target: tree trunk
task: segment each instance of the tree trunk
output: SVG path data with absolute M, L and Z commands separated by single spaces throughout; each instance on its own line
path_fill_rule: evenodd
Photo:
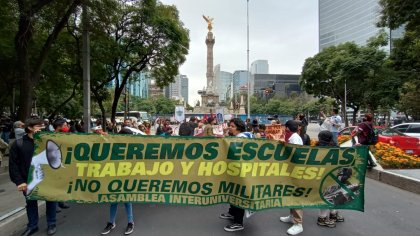
M 67 8 L 59 21 L 55 24 L 53 29 L 48 36 L 39 52 L 39 56 L 32 58 L 36 62 L 32 69 L 29 62 L 30 52 L 29 53 L 30 46 L 33 40 L 34 26 L 38 18 L 34 16 L 45 6 L 53 2 L 52 0 L 37 1 L 35 4 L 33 1 L 20 1 L 18 1 L 19 9 L 19 16 L 18 31 L 15 37 L 15 49 L 17 53 L 18 73 L 21 87 L 20 90 L 19 107 L 18 118 L 21 120 L 25 120 L 30 117 L 32 106 L 32 102 L 34 95 L 34 89 L 37 85 L 41 77 L 41 72 L 52 45 L 56 40 L 60 31 L 63 29 L 71 14 L 81 2 L 78 0 L 73 1 Z

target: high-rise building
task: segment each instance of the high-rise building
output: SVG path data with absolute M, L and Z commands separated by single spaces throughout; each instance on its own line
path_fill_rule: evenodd
M 379 0 L 319 0 L 319 51 L 327 47 L 340 44 L 347 42 L 354 42 L 359 45 L 365 45 L 368 39 L 375 36 L 383 29 L 390 36 L 390 40 L 384 50 L 389 51 L 392 47 L 392 40 L 402 37 L 405 26 L 402 26 L 395 30 L 391 30 L 388 28 L 379 28 L 375 25 L 379 20 L 380 14 L 380 10 Z
M 215 87 L 215 91 L 219 96 L 219 101 L 222 102 L 226 102 L 227 99 L 226 94 L 227 90 L 230 85 L 232 81 L 233 77 L 232 73 L 220 70 L 221 67 L 219 63 L 218 65 L 216 65 L 214 69 Z
M 135 96 L 143 98 L 148 98 L 149 94 L 149 89 L 150 77 L 149 73 L 145 72 L 141 72 L 141 73 L 136 74 L 137 79 L 133 80 L 132 82 L 128 82 L 128 84 L 129 92 L 131 96 Z
M 165 89 L 165 96 L 171 99 L 181 100 L 183 102 L 187 102 L 188 96 L 188 79 L 186 75 L 178 75 L 174 78 L 174 82 L 169 84 Z
M 241 91 L 247 91 L 247 87 L 248 77 L 249 75 L 250 82 L 252 85 L 251 77 L 249 72 L 245 70 L 238 70 L 233 73 L 233 92 L 236 93 L 240 92 Z
M 189 90 L 189 81 L 187 76 L 185 75 L 181 75 L 181 95 L 184 99 L 185 104 L 188 104 L 189 100 L 188 92 Z
M 251 63 L 251 74 L 269 74 L 269 67 L 268 60 L 257 60 Z
M 353 41 L 357 44 L 361 45 L 365 45 L 368 39 L 378 34 L 380 30 L 376 25 L 380 15 L 379 0 L 319 0 L 319 51 L 327 47 Z
M 253 76 L 255 80 L 254 87 L 254 95 L 261 97 L 267 96 L 267 94 L 271 96 L 276 95 L 284 97 L 289 97 L 291 94 L 296 93 L 301 94 L 301 89 L 299 83 L 298 84 L 300 75 L 280 74 L 257 74 Z

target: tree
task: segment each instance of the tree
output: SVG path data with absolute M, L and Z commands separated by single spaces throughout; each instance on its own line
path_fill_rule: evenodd
M 400 102 L 398 108 L 406 114 L 410 114 L 414 120 L 420 120 L 420 104 L 418 100 L 419 96 L 419 92 L 416 88 L 416 84 L 410 82 L 406 82 L 401 89 L 401 97 Z
M 113 81 L 114 88 L 113 100 L 111 112 L 111 120 L 115 122 L 115 115 L 120 97 L 129 80 L 135 80 L 135 74 L 144 71 L 148 70 L 156 81 L 157 85 L 162 86 L 168 85 L 178 73 L 178 68 L 185 60 L 185 56 L 188 52 L 189 42 L 188 30 L 184 28 L 182 22 L 180 22 L 177 9 L 173 6 L 166 6 L 155 0 L 133 1 L 124 0 L 115 1 L 109 0 L 101 2 L 92 7 L 91 20 L 96 27 L 92 27 L 92 58 L 102 64 L 106 71 L 106 76 L 95 78 L 97 86 L 91 89 L 101 89 Z
M 420 23 L 420 1 L 416 0 L 381 0 L 380 5 L 382 8 L 381 12 L 382 14 L 378 26 L 385 26 L 391 29 L 396 29 L 400 27 L 404 28 L 405 32 L 403 37 L 392 41 L 392 48 L 390 58 L 392 67 L 400 78 L 400 83 L 404 85 L 401 91 L 401 100 L 399 106 L 405 112 L 410 112 L 406 115 L 418 116 L 418 104 L 410 102 L 413 95 L 418 95 L 420 91 Z
M 17 58 L 17 71 L 20 87 L 19 110 L 18 117 L 22 120 L 26 119 L 30 114 L 32 106 L 32 102 L 34 95 L 34 91 L 42 77 L 41 73 L 44 65 L 52 46 L 56 40 L 59 34 L 66 24 L 70 16 L 77 8 L 81 4 L 81 0 L 65 0 L 61 1 L 45 0 L 32 1 L 18 0 L 18 29 L 15 38 L 15 47 Z
M 385 80 L 387 71 L 386 66 L 386 53 L 378 48 L 383 45 L 386 38 L 381 34 L 377 38 L 371 39 L 366 46 L 359 46 L 352 42 L 341 44 L 337 46 L 333 46 L 325 49 L 313 57 L 306 59 L 299 82 L 302 88 L 308 93 L 320 98 L 325 97 L 333 97 L 342 108 L 346 106 L 353 108 L 353 120 L 362 105 L 372 111 L 373 111 L 382 103 L 378 103 L 374 95 L 390 93 L 396 94 L 395 87 L 389 88 L 385 85 L 377 86 L 382 83 L 390 85 L 389 80 Z M 378 87 L 382 87 L 381 93 L 376 92 Z M 345 120 L 347 125 L 347 116 L 343 110 Z M 346 86 L 347 90 L 343 90 Z
M 16 34 L 17 24 L 17 4 L 13 1 L 1 0 L 0 17 L 0 63 L 1 67 L 0 74 L 0 84 L 3 86 L 0 86 L 0 114 L 3 110 L 3 108 L 8 107 L 10 108 L 10 112 L 12 115 L 15 111 L 12 109 L 15 104 L 13 104 L 13 93 L 15 90 L 17 80 L 16 69 L 16 54 L 13 46 L 14 42 L 14 38 L 12 36 Z
M 163 96 L 160 96 L 153 100 L 153 101 L 155 108 L 156 113 L 163 114 L 173 114 L 175 110 L 176 101 L 174 100 L 172 100 Z
M 410 30 L 416 28 L 420 25 L 420 2 L 417 0 L 380 0 L 379 3 L 381 7 L 381 17 L 378 26 L 383 27 L 387 26 L 392 29 L 396 29 L 402 25 L 406 24 L 406 29 Z

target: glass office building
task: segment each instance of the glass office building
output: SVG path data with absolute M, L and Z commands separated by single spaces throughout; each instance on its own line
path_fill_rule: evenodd
M 327 47 L 353 41 L 357 44 L 364 45 L 368 39 L 376 35 L 380 29 L 376 27 L 376 24 L 379 19 L 380 11 L 379 0 L 319 0 L 319 50 L 322 51 L 322 49 Z

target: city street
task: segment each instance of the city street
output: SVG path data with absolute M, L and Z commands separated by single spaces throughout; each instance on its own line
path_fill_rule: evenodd
M 347 235 L 355 236 L 359 235 L 380 236 L 407 236 L 420 235 L 419 217 L 420 207 L 420 196 L 367 178 L 366 182 L 367 186 L 365 194 L 365 212 L 349 211 L 341 211 L 346 221 L 338 224 L 336 228 L 324 228 L 316 225 L 317 213 L 316 209 L 305 210 L 304 223 L 304 231 L 301 235 L 315 236 L 328 235 Z M 157 235 L 184 236 L 221 236 L 225 235 L 264 236 L 271 236 L 286 235 L 288 225 L 279 221 L 279 217 L 288 214 L 288 209 L 270 210 L 256 213 L 250 218 L 245 220 L 245 229 L 241 232 L 232 233 L 224 232 L 223 227 L 229 222 L 218 218 L 218 215 L 227 209 L 228 205 L 218 205 L 210 207 L 191 207 L 167 205 L 143 204 L 134 204 L 135 229 L 132 235 L 142 235 L 153 236 Z M 57 236 L 92 235 L 100 235 L 101 230 L 105 227 L 108 218 L 109 204 L 71 204 L 71 208 L 63 211 L 57 215 Z M 124 205 L 119 205 L 116 227 L 109 235 L 123 235 L 127 223 L 124 211 Z M 36 235 L 46 235 L 46 220 L 43 216 L 40 220 L 40 230 Z

